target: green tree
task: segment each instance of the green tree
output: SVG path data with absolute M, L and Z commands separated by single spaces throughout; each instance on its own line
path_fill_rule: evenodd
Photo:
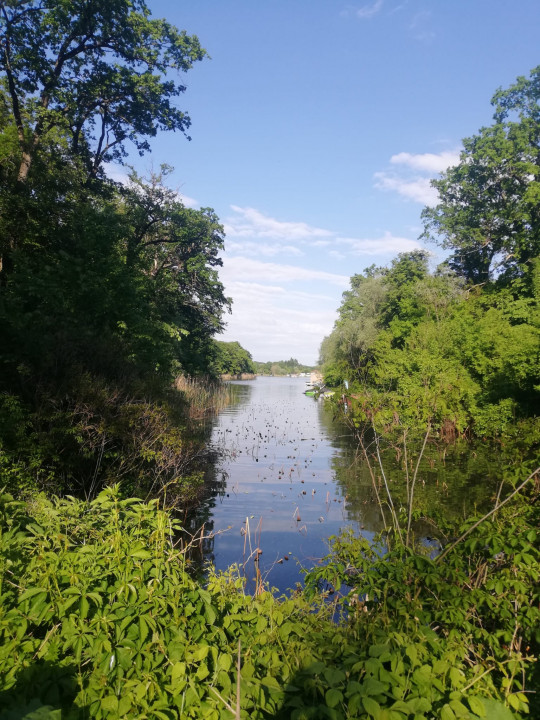
M 478 134 L 463 141 L 464 147 L 459 164 L 447 170 L 440 179 L 432 182 L 439 194 L 439 205 L 422 211 L 425 227 L 423 238 L 442 242 L 443 247 L 452 251 L 448 261 L 450 267 L 472 284 L 481 284 L 496 279 L 507 282 L 524 279 L 530 290 L 531 262 L 540 254 L 540 66 L 532 71 L 529 79 L 521 77 L 508 90 L 499 90 L 491 100 L 495 108 L 494 125 L 481 129 Z
M 174 100 L 186 87 L 171 78 L 170 71 L 185 71 L 206 55 L 197 38 L 177 29 L 164 20 L 150 18 L 149 9 L 143 0 L 1 0 L 0 5 L 0 67 L 5 76 L 6 97 L 9 103 L 20 152 L 17 174 L 19 181 L 26 181 L 34 158 L 44 139 L 59 130 L 69 140 L 69 152 L 83 160 L 90 176 L 96 176 L 105 161 L 122 160 L 126 153 L 126 142 L 131 141 L 141 154 L 149 149 L 148 138 L 154 136 L 158 129 L 187 131 L 191 118 L 174 105 Z
M 214 341 L 216 352 L 216 357 L 213 364 L 213 369 L 217 375 L 229 374 L 234 375 L 238 375 L 244 373 L 253 374 L 255 370 L 251 354 L 237 342 Z
M 180 428 L 185 421 L 183 396 L 171 388 L 176 373 L 203 374 L 211 369 L 213 335 L 222 328 L 222 313 L 228 306 L 218 275 L 224 233 L 212 209 L 185 209 L 175 192 L 163 186 L 167 169 L 145 181 L 133 174 L 129 187 L 117 184 L 104 177 L 103 162 L 123 159 L 131 143 L 141 153 L 149 149 L 149 139 L 160 129 L 187 131 L 190 119 L 173 104 L 185 87 L 175 80 L 172 71 L 185 71 L 204 56 L 197 39 L 151 16 L 143 0 L 5 0 L 0 0 L 0 230 L 0 462 L 19 479 L 62 491 L 91 493 L 118 473 L 129 489 L 159 487 L 185 471 L 190 453 Z M 11 415 L 18 426 L 9 430 L 2 421 Z

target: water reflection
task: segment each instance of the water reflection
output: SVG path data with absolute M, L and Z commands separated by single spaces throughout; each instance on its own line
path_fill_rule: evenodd
M 350 452 L 352 436 L 348 428 L 336 426 L 329 407 L 304 395 L 305 380 L 293 378 L 259 378 L 255 381 L 234 384 L 235 402 L 214 421 L 211 444 L 220 455 L 208 479 L 213 489 L 197 518 L 192 519 L 192 529 L 205 524 L 205 529 L 214 533 L 212 541 L 203 541 L 201 549 L 218 570 L 233 564 L 245 567 L 247 579 L 252 583 L 258 572 L 281 592 L 293 587 L 301 578 L 300 569 L 311 566 L 327 552 L 327 538 L 349 524 L 372 534 L 381 528 L 380 517 L 374 507 L 353 508 L 347 497 L 347 490 L 336 481 L 333 461 Z M 258 563 L 252 562 L 258 554 Z
M 353 430 L 335 417 L 332 405 L 304 396 L 305 382 L 302 378 L 260 378 L 254 381 L 231 384 L 235 401 L 213 421 L 210 444 L 215 454 L 214 461 L 208 464 L 208 496 L 190 522 L 192 533 L 204 526 L 203 535 L 213 537 L 200 540 L 198 547 L 200 558 L 213 563 L 219 571 L 237 563 L 245 573 L 250 591 L 258 578 L 262 578 L 282 593 L 301 580 L 301 568 L 311 568 L 328 551 L 327 539 L 347 526 L 369 538 L 383 527 L 370 469 L 362 458 Z M 453 448 L 432 446 L 427 449 L 419 468 L 415 493 L 416 506 L 426 512 L 462 516 L 471 512 L 496 492 L 496 474 L 492 472 L 494 461 L 465 454 L 461 445 Z M 397 507 L 406 504 L 405 456 L 402 448 L 386 446 L 382 451 L 383 466 Z M 416 461 L 414 447 L 408 451 L 409 473 L 411 477 Z M 380 467 L 372 466 L 376 483 L 382 484 Z M 416 528 L 425 534 L 426 528 L 421 525 Z

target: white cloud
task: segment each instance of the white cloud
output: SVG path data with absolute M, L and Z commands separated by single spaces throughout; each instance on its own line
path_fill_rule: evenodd
M 380 12 L 382 8 L 384 0 L 376 0 L 373 4 L 363 6 L 359 8 L 348 6 L 343 14 L 347 15 L 352 14 L 359 19 L 369 19 L 373 17 Z
M 386 231 L 382 237 L 372 239 L 338 238 L 337 242 L 350 248 L 353 253 L 357 255 L 374 255 L 389 254 L 393 255 L 404 252 L 409 252 L 420 248 L 421 246 L 416 240 L 395 236 Z
M 382 172 L 375 173 L 375 188 L 394 191 L 406 198 L 413 200 L 422 204 L 431 206 L 437 204 L 437 192 L 430 184 L 430 178 L 417 177 L 412 179 L 408 179 Z
M 277 255 L 282 255 L 303 256 L 304 252 L 295 246 L 278 243 L 250 242 L 250 241 L 227 240 L 227 251 L 257 257 L 273 257 Z
M 413 18 L 409 26 L 409 30 L 411 30 L 415 39 L 428 44 L 432 43 L 436 36 L 435 32 L 431 29 L 431 21 L 432 15 L 431 11 L 419 11 Z
M 308 281 L 318 281 L 345 288 L 348 284 L 349 276 L 337 274 L 309 268 L 290 265 L 264 262 L 244 257 L 224 258 L 224 264 L 220 276 L 226 285 L 229 280 L 253 280 L 276 283 L 284 282 L 289 283 Z
M 226 234 L 231 237 L 262 237 L 292 241 L 321 237 L 328 237 L 335 234 L 329 231 L 311 226 L 303 222 L 288 222 L 280 221 L 265 215 L 256 209 L 247 207 L 243 208 L 232 204 L 231 208 L 236 214 L 225 219 L 224 224 Z
M 358 269 L 358 256 L 372 256 L 366 264 L 383 262 L 390 256 L 416 249 L 421 246 L 415 241 L 386 232 L 374 238 L 340 237 L 337 232 L 315 227 L 303 222 L 283 222 L 267 216 L 255 209 L 231 206 L 235 214 L 228 222 L 227 230 L 229 234 L 220 275 L 226 294 L 233 299 L 232 314 L 226 318 L 227 328 L 222 339 L 239 341 L 257 360 L 274 360 L 293 356 L 308 364 L 315 364 L 322 339 L 331 332 L 344 290 L 349 287 L 350 275 Z M 330 271 L 334 267 L 339 268 L 347 261 L 346 274 Z M 283 262 L 290 254 L 303 257 L 290 262 Z
M 318 350 L 323 339 L 332 330 L 341 293 L 337 291 L 334 297 L 313 293 L 290 290 L 274 284 L 266 285 L 259 283 L 235 281 L 227 284 L 227 293 L 232 295 L 234 302 L 232 315 L 228 318 L 226 331 L 218 338 L 226 340 L 236 340 L 251 353 L 255 360 L 263 361 L 284 359 L 292 356 L 307 364 L 316 364 L 318 357 Z
M 400 195 L 421 204 L 431 206 L 436 204 L 438 200 L 438 193 L 431 185 L 431 179 L 443 172 L 448 168 L 459 163 L 460 155 L 458 149 L 439 153 L 431 153 L 415 154 L 403 152 L 393 155 L 390 159 L 391 164 L 402 168 L 389 172 L 383 171 L 375 173 L 375 186 L 379 189 L 396 192 Z
M 444 151 L 438 154 L 431 153 L 415 154 L 402 152 L 392 156 L 390 160 L 391 164 L 398 164 L 405 165 L 414 169 L 424 171 L 431 173 L 440 173 L 444 171 L 449 167 L 459 163 L 460 156 L 459 151 Z
M 183 193 L 179 192 L 177 194 L 180 200 L 185 207 L 192 208 L 200 208 L 201 204 L 195 199 L 188 196 Z

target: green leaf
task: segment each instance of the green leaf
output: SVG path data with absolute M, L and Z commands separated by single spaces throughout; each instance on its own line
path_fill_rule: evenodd
M 34 587 L 26 590 L 19 598 L 19 603 L 29 598 L 39 594 L 42 594 L 46 595 L 49 591 L 45 588 L 38 587 Z
M 272 675 L 268 675 L 263 678 L 262 678 L 261 682 L 262 684 L 270 689 L 277 690 L 282 690 L 281 686 L 275 677 L 271 676 Z
M 471 711 L 480 717 L 486 717 L 486 709 L 483 703 L 481 698 L 474 696 L 468 696 L 467 700 L 469 704 Z
M 101 706 L 103 710 L 110 712 L 118 712 L 118 708 L 119 704 L 118 698 L 114 695 L 108 695 L 101 699 Z
M 343 696 L 342 692 L 334 688 L 330 688 L 325 694 L 326 703 L 328 707 L 333 708 L 343 701 Z
M 381 713 L 381 709 L 379 703 L 372 698 L 368 697 L 363 697 L 362 701 L 364 708 L 369 715 L 377 720 L 379 720 Z
M 485 711 L 485 716 L 490 720 L 514 720 L 514 717 L 511 711 L 507 707 L 497 700 L 490 698 L 478 697 L 477 697 L 483 704 Z
M 378 645 L 373 645 L 369 647 L 369 653 L 370 657 L 377 658 L 389 651 L 390 647 L 386 644 L 376 644 Z

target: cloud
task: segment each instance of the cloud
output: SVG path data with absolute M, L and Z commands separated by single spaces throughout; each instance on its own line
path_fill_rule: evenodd
M 229 236 L 220 273 L 226 295 L 233 299 L 232 314 L 226 318 L 227 327 L 222 339 L 239 341 L 257 360 L 273 360 L 293 356 L 308 364 L 315 364 L 322 339 L 331 332 L 344 291 L 349 287 L 350 276 L 362 256 L 372 257 L 365 265 L 384 262 L 388 257 L 420 247 L 417 241 L 394 235 L 389 232 L 370 238 L 341 237 L 337 232 L 315 227 L 303 222 L 282 222 L 255 209 L 231 205 L 234 215 L 226 223 Z M 346 274 L 329 270 L 343 267 L 346 262 Z M 297 258 L 286 261 L 291 254 Z
M 437 203 L 437 191 L 431 187 L 430 178 L 423 178 L 419 177 L 412 179 L 408 179 L 382 172 L 379 172 L 375 174 L 375 187 L 379 189 L 395 191 L 402 196 L 420 203 L 424 205 L 432 206 Z
M 460 159 L 460 155 L 458 151 L 444 151 L 438 154 L 431 153 L 417 154 L 402 152 L 392 156 L 390 160 L 391 164 L 402 164 L 417 170 L 426 171 L 432 173 L 441 173 L 451 166 L 458 164 Z
M 380 12 L 382 8 L 384 0 L 377 0 L 372 4 L 363 6 L 359 8 L 348 7 L 345 14 L 349 14 L 351 13 L 359 19 L 369 19 L 373 17 Z
M 290 222 L 280 221 L 265 215 L 256 209 L 247 207 L 243 208 L 232 204 L 231 208 L 236 214 L 225 219 L 224 224 L 226 234 L 230 237 L 263 237 L 290 241 L 303 240 L 319 237 L 328 237 L 334 235 L 329 231 L 311 226 L 303 222 Z
M 244 255 L 259 257 L 273 257 L 277 255 L 290 255 L 298 257 L 304 255 L 304 252 L 295 246 L 278 243 L 255 242 L 238 240 L 227 240 L 227 251 Z
M 284 282 L 288 283 L 318 281 L 345 288 L 348 284 L 349 276 L 309 268 L 290 265 L 264 262 L 244 257 L 224 258 L 224 263 L 220 275 L 226 285 L 229 280 L 251 281 L 255 278 L 274 283 Z
M 432 15 L 431 11 L 419 11 L 413 18 L 409 26 L 409 30 L 413 31 L 413 36 L 416 40 L 430 44 L 435 39 L 436 35 L 434 31 L 430 28 Z
M 254 359 L 262 361 L 277 360 L 292 356 L 307 364 L 316 364 L 318 357 L 318 351 L 323 338 L 330 333 L 336 318 L 336 310 L 339 305 L 341 291 L 332 296 L 313 292 L 305 292 L 283 287 L 274 283 L 267 285 L 255 282 L 234 281 L 226 284 L 227 293 L 234 297 L 233 314 L 228 318 L 226 330 L 219 338 L 225 340 L 236 340 L 251 353 Z
M 391 164 L 403 168 L 391 172 L 383 171 L 374 174 L 376 188 L 388 191 L 393 191 L 406 198 L 425 205 L 432 206 L 438 203 L 438 194 L 435 188 L 431 187 L 431 179 L 443 172 L 449 167 L 458 164 L 461 155 L 458 150 L 440 152 L 439 154 L 431 153 L 415 154 L 403 152 L 393 155 L 390 159 Z
M 185 207 L 192 208 L 200 208 L 201 204 L 195 199 L 188 196 L 183 193 L 177 193 L 178 197 Z
M 389 254 L 393 255 L 404 252 L 409 252 L 420 248 L 421 246 L 416 240 L 395 236 L 386 231 L 383 236 L 378 238 L 372 239 L 338 238 L 336 241 L 342 245 L 348 246 L 353 253 L 357 255 L 374 255 Z

